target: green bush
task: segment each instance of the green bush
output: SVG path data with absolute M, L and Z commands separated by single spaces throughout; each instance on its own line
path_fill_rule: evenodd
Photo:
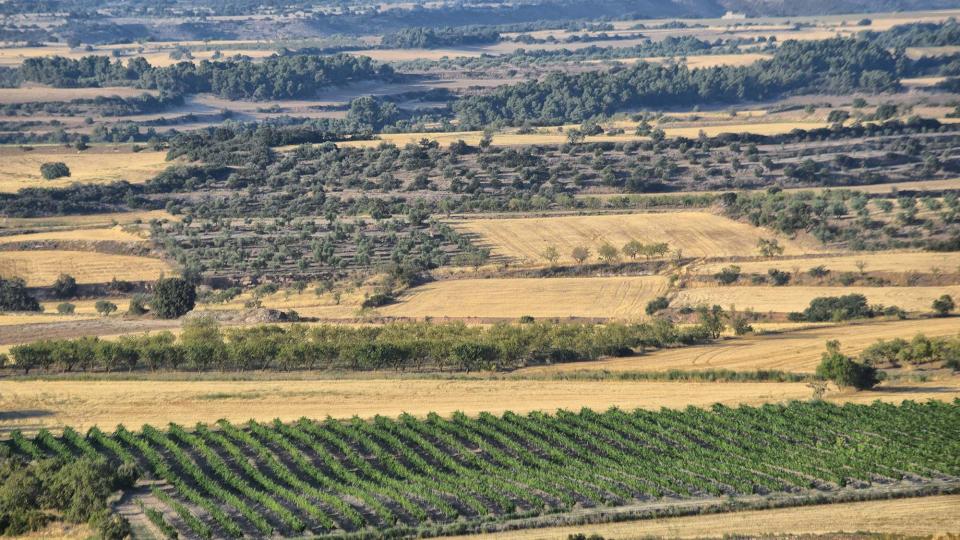
M 40 171 L 43 178 L 47 180 L 53 180 L 58 178 L 71 176 L 70 170 L 66 164 L 62 162 L 48 162 L 42 164 L 40 167 Z
M 196 300 L 196 290 L 193 284 L 182 278 L 167 278 L 158 280 L 154 287 L 151 303 L 151 307 L 158 317 L 165 319 L 179 318 L 194 308 Z
M 19 278 L 6 279 L 0 278 L 0 310 L 5 311 L 43 311 L 38 301 L 29 294 L 24 280 Z
M 872 388 L 881 381 L 880 371 L 869 365 L 857 362 L 840 352 L 838 341 L 833 340 L 826 343 L 827 351 L 823 353 L 821 362 L 816 371 L 816 375 L 820 378 L 832 381 L 840 387 L 852 387 L 858 390 L 863 390 Z

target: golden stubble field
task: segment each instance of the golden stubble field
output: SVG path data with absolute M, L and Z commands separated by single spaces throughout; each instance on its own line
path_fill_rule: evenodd
M 79 284 L 98 283 L 108 283 L 114 278 L 119 280 L 136 281 L 156 280 L 161 274 L 170 275 L 175 273 L 173 268 L 163 260 L 147 257 L 109 254 L 87 251 L 49 250 L 37 250 L 33 251 L 0 251 L 0 276 L 24 278 L 30 287 L 45 286 L 51 285 L 62 272 L 74 277 Z
M 136 223 L 147 223 L 154 219 L 176 221 L 179 217 L 170 214 L 163 210 L 148 210 L 146 211 L 137 211 L 95 214 L 56 216 L 32 218 L 14 218 L 4 217 L 0 218 L 0 231 L 18 229 L 38 230 L 43 229 L 48 231 L 59 230 L 69 230 L 81 228 L 105 228 L 117 225 L 128 225 Z
M 714 344 L 657 351 L 641 356 L 603 359 L 590 362 L 577 362 L 525 368 L 519 373 L 540 374 L 586 370 L 630 371 L 646 371 L 727 369 L 740 371 L 751 370 L 779 370 L 801 373 L 814 373 L 828 340 L 838 340 L 845 355 L 856 355 L 879 340 L 897 338 L 910 339 L 919 332 L 931 337 L 960 336 L 960 318 L 940 318 L 935 319 L 877 322 L 858 324 L 828 325 L 779 333 L 727 339 Z
M 0 380 L 0 409 L 6 412 L 0 420 L 0 430 L 74 427 L 83 431 L 94 425 L 111 430 L 119 423 L 135 430 L 145 423 L 163 427 L 170 421 L 189 426 L 197 422 L 213 422 L 222 417 L 237 423 L 250 419 L 291 421 L 300 418 L 396 416 L 404 412 L 423 417 L 432 411 L 445 416 L 459 410 L 467 413 L 515 411 L 519 413 L 588 407 L 601 411 L 610 407 L 658 409 L 664 407 L 708 406 L 714 403 L 755 405 L 810 398 L 811 390 L 803 383 L 731 383 L 580 381 L 384 379 L 357 380 L 322 380 L 249 381 L 81 381 Z M 951 400 L 960 396 L 960 379 L 884 387 L 871 392 L 828 392 L 827 399 L 839 402 L 869 403 L 877 399 L 890 402 L 931 399 Z
M 481 279 L 460 279 L 433 282 L 411 289 L 401 297 L 399 303 L 377 309 L 381 315 L 405 317 L 500 318 L 515 319 L 525 315 L 554 318 L 583 317 L 634 319 L 643 317 L 645 304 L 650 300 L 666 293 L 668 282 L 666 278 L 659 276 L 630 277 Z
M 960 514 L 955 511 L 960 505 L 960 494 L 901 499 L 856 502 L 737 512 L 609 523 L 498 532 L 494 534 L 453 537 L 442 537 L 451 540 L 491 539 L 506 540 L 566 540 L 570 535 L 580 533 L 588 535 L 596 534 L 620 540 L 636 540 L 657 537 L 672 538 L 757 537 L 777 537 L 788 532 L 789 537 L 804 535 L 829 535 L 833 533 L 860 533 L 865 532 L 889 535 L 926 536 L 938 537 L 960 530 Z
M 0 236 L 0 244 L 28 242 L 62 241 L 69 242 L 112 242 L 134 244 L 146 242 L 146 238 L 125 230 L 119 226 L 116 227 L 52 231 Z
M 951 286 L 903 287 L 826 286 L 822 287 L 810 286 L 715 286 L 699 287 L 681 290 L 674 296 L 671 305 L 678 307 L 683 306 L 693 307 L 706 304 L 711 305 L 716 304 L 726 308 L 733 306 L 741 310 L 748 308 L 760 313 L 783 313 L 803 311 L 814 298 L 842 296 L 852 294 L 861 294 L 865 296 L 869 305 L 881 304 L 885 306 L 897 306 L 907 311 L 920 312 L 930 312 L 932 302 L 945 293 L 955 298 L 960 297 L 960 284 Z
M 166 161 L 166 153 L 151 151 L 132 152 L 102 147 L 81 152 L 60 146 L 55 147 L 37 147 L 32 151 L 24 151 L 17 148 L 4 148 L 0 150 L 0 192 L 13 193 L 21 189 L 31 187 L 54 188 L 67 186 L 74 182 L 87 183 L 108 183 L 119 180 L 125 180 L 134 183 L 142 183 L 167 168 L 171 163 Z M 40 166 L 47 162 L 64 162 L 70 170 L 72 176 L 51 180 L 44 180 L 40 173 Z
M 700 274 L 713 274 L 732 264 L 737 266 L 745 273 L 766 273 L 768 269 L 775 268 L 786 271 L 797 269 L 801 272 L 806 272 L 811 268 L 822 265 L 832 272 L 859 272 L 858 263 L 863 263 L 864 272 L 888 272 L 892 273 L 915 272 L 927 273 L 936 270 L 945 273 L 960 273 L 960 252 L 890 252 L 865 252 L 856 254 L 837 256 L 817 256 L 783 259 L 770 259 L 735 262 L 719 262 L 694 265 L 693 272 Z
M 762 238 L 776 238 L 776 233 L 707 212 L 663 212 L 653 213 L 494 219 L 471 219 L 450 222 L 457 230 L 477 236 L 480 244 L 491 247 L 494 254 L 530 263 L 547 264 L 542 253 L 550 246 L 556 247 L 563 263 L 572 262 L 571 253 L 574 247 L 583 246 L 590 248 L 592 255 L 591 259 L 596 260 L 597 249 L 605 243 L 609 243 L 618 249 L 631 240 L 647 243 L 665 242 L 673 249 L 681 249 L 684 256 L 703 257 L 718 257 L 757 254 L 757 242 Z M 798 255 L 811 252 L 809 248 L 795 241 L 780 237 L 779 241 L 786 255 Z

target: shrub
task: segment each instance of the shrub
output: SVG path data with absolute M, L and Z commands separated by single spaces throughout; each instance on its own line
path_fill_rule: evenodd
M 61 273 L 52 286 L 52 292 L 56 298 L 61 299 L 71 298 L 77 295 L 77 283 L 74 277 Z
M 831 271 L 823 265 L 818 265 L 820 266 L 813 267 L 808 270 L 809 275 L 814 278 L 822 278 L 827 276 Z
M 881 378 L 879 371 L 870 365 L 856 362 L 839 351 L 839 341 L 833 340 L 826 343 L 827 351 L 823 353 L 821 362 L 816 371 L 816 375 L 820 378 L 830 380 L 840 387 L 852 387 L 858 390 L 870 389 L 880 382 Z
M 40 172 L 43 178 L 47 180 L 53 180 L 58 178 L 71 176 L 71 172 L 66 164 L 62 162 L 48 162 L 42 164 L 40 167 Z
M 936 314 L 940 316 L 946 316 L 956 308 L 955 302 L 950 295 L 945 294 L 932 302 L 932 307 Z
M 363 308 L 373 308 L 391 304 L 396 302 L 396 298 L 390 294 L 382 293 L 377 293 L 365 299 L 360 306 Z
M 57 312 L 62 315 L 71 315 L 75 313 L 75 304 L 65 302 L 58 304 L 57 308 Z
M 154 288 L 151 303 L 151 307 L 158 317 L 165 319 L 179 318 L 194 308 L 196 300 L 196 290 L 194 285 L 182 278 L 165 278 L 157 281 Z
M 665 296 L 660 296 L 648 302 L 646 306 L 645 311 L 647 315 L 652 315 L 659 311 L 660 311 L 669 307 L 669 301 Z
M 858 294 L 852 294 L 839 297 L 820 297 L 813 299 L 803 313 L 803 320 L 811 322 L 839 321 L 872 316 L 865 296 Z
M 768 274 L 772 282 L 776 286 L 781 286 L 785 285 L 789 282 L 791 278 L 791 274 L 788 272 L 782 271 L 778 269 L 772 269 L 772 268 L 768 270 Z
M 43 311 L 38 301 L 28 293 L 25 281 L 19 278 L 6 279 L 0 278 L 0 310 L 5 311 Z
M 106 316 L 114 312 L 118 309 L 115 303 L 104 300 L 98 300 L 95 304 L 95 308 L 97 312 L 101 315 Z
M 719 272 L 714 275 L 714 277 L 719 284 L 724 285 L 728 285 L 734 283 L 739 279 L 741 272 L 740 266 L 732 265 L 731 266 L 725 267 Z
M 142 315 L 148 312 L 147 308 L 145 307 L 148 300 L 144 295 L 139 294 L 132 297 L 129 303 L 127 313 L 133 315 Z

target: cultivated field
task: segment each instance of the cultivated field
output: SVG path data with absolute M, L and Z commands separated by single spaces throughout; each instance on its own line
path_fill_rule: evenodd
M 676 307 L 719 304 L 726 309 L 733 305 L 738 309 L 751 309 L 760 313 L 783 313 L 803 311 L 813 298 L 859 294 L 865 295 L 869 305 L 880 304 L 887 306 L 897 306 L 907 311 L 930 312 L 932 301 L 945 293 L 957 298 L 960 294 L 960 284 L 946 287 L 864 287 L 860 286 L 842 287 L 788 286 L 784 287 L 756 286 L 698 287 L 679 291 L 671 303 Z
M 912 536 L 925 535 L 936 537 L 960 529 L 960 516 L 954 510 L 960 503 L 960 494 L 916 498 L 832 504 L 778 509 L 748 511 L 611 523 L 498 532 L 494 534 L 477 536 L 443 537 L 449 540 L 470 540 L 480 538 L 493 538 L 505 540 L 565 540 L 573 533 L 595 534 L 620 540 L 636 540 L 654 537 L 685 538 L 700 538 L 725 536 L 774 537 L 789 531 L 790 535 L 829 535 L 833 533 L 869 533 Z
M 0 236 L 0 244 L 28 242 L 63 241 L 78 242 L 107 242 L 132 243 L 143 243 L 147 239 L 122 229 L 120 226 L 110 228 L 82 229 L 54 231 Z
M 710 263 L 693 266 L 693 272 L 701 274 L 713 274 L 734 263 L 745 273 L 766 273 L 771 267 L 787 271 L 797 268 L 802 272 L 821 265 L 833 272 L 859 272 L 858 263 L 864 263 L 863 271 L 868 272 L 890 272 L 894 273 L 913 272 L 928 273 L 935 269 L 945 273 L 960 273 L 960 252 L 890 252 L 866 252 L 852 255 L 834 256 L 817 256 L 783 259 L 772 259 L 726 263 Z
M 166 168 L 170 163 L 165 160 L 166 153 L 149 151 L 133 152 L 115 152 L 106 147 L 93 151 L 80 152 L 62 147 L 46 147 L 27 152 L 14 148 L 0 149 L 0 158 L 3 162 L 0 172 L 0 192 L 12 193 L 26 187 L 64 187 L 74 182 L 87 183 L 107 183 L 119 180 L 125 180 L 133 183 L 144 182 Z M 69 168 L 72 176 L 53 180 L 44 180 L 40 173 L 40 166 L 46 162 L 64 162 Z
M 171 275 L 175 273 L 172 267 L 160 259 L 136 256 L 116 255 L 92 252 L 59 250 L 38 250 L 34 251 L 0 251 L 0 275 L 7 277 L 23 277 L 31 287 L 51 285 L 62 272 L 72 276 L 81 284 L 110 282 L 114 278 L 119 280 L 136 281 L 156 280 L 161 274 Z
M 659 276 L 636 277 L 484 279 L 463 279 L 433 282 L 411 289 L 401 297 L 399 303 L 379 308 L 378 312 L 384 315 L 408 317 L 496 318 L 515 319 L 523 315 L 558 318 L 573 317 L 590 317 L 628 319 L 643 317 L 645 304 L 650 300 L 665 293 L 667 288 L 667 279 Z
M 111 227 L 117 225 L 127 225 L 137 223 L 147 223 L 152 220 L 175 220 L 180 219 L 162 210 L 150 210 L 113 213 L 78 215 L 55 216 L 35 218 L 12 218 L 6 217 L 0 218 L 0 230 L 37 230 L 41 229 L 56 230 L 69 230 L 83 228 L 87 229 Z
M 578 362 L 527 368 L 519 372 L 535 374 L 582 370 L 647 371 L 728 369 L 733 370 L 781 370 L 790 372 L 813 373 L 819 363 L 827 341 L 839 340 L 844 354 L 855 355 L 881 339 L 903 338 L 908 340 L 919 332 L 931 337 L 960 335 L 960 319 L 954 318 L 937 319 L 879 322 L 821 327 L 741 338 L 731 338 L 709 345 L 663 350 L 636 357 L 603 359 L 590 362 Z
M 681 249 L 684 256 L 704 257 L 709 256 L 728 256 L 757 254 L 758 239 L 775 237 L 775 233 L 705 212 L 669 212 L 663 213 L 496 219 L 471 219 L 451 223 L 461 231 L 477 235 L 481 244 L 492 247 L 494 254 L 532 263 L 544 264 L 543 252 L 550 246 L 556 247 L 565 263 L 571 262 L 571 250 L 579 245 L 589 247 L 595 259 L 597 249 L 606 242 L 619 249 L 629 240 L 637 240 L 643 243 L 667 242 L 671 249 Z M 796 242 L 780 237 L 786 255 L 809 253 L 808 249 Z
M 63 88 L 55 88 L 36 85 L 25 85 L 18 88 L 0 88 L 0 105 L 18 103 L 45 102 L 62 102 L 80 99 L 92 99 L 98 97 L 109 97 L 114 96 L 126 98 L 139 96 L 145 93 L 155 94 L 155 92 L 138 88 L 124 87 Z
M 320 380 L 256 381 L 252 380 L 218 381 L 58 381 L 0 380 L 0 409 L 8 412 L 0 419 L 0 431 L 16 428 L 26 431 L 71 426 L 83 431 L 95 425 L 112 430 L 118 423 L 134 428 L 146 423 L 161 427 L 171 422 L 187 425 L 224 418 L 234 422 L 274 420 L 292 421 L 300 418 L 396 416 L 404 412 L 422 417 L 433 411 L 445 417 L 459 410 L 468 414 L 483 412 L 576 410 L 586 406 L 599 411 L 614 406 L 627 409 L 696 406 L 776 403 L 810 398 L 811 392 L 805 383 L 742 383 L 486 380 L 434 380 L 412 379 Z M 960 396 L 960 380 L 953 379 L 928 383 L 889 384 L 869 392 L 829 392 L 826 399 L 838 402 L 870 403 L 876 399 L 896 403 L 906 400 L 940 399 L 948 402 Z

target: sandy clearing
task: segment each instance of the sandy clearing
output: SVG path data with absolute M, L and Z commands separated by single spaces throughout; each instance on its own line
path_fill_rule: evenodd
M 533 263 L 544 264 L 543 252 L 550 246 L 556 247 L 563 262 L 572 262 L 571 252 L 574 247 L 585 246 L 592 250 L 591 260 L 596 260 L 597 249 L 606 242 L 619 249 L 629 240 L 637 240 L 643 243 L 667 242 L 671 249 L 681 248 L 684 255 L 697 257 L 747 255 L 756 252 L 759 239 L 777 236 L 774 232 L 756 227 L 706 212 L 666 212 L 662 213 L 647 213 L 533 218 L 473 219 L 450 223 L 457 229 L 480 236 L 481 244 L 491 246 L 495 254 Z M 781 237 L 786 254 L 801 254 L 809 252 L 796 242 Z
M 659 276 L 632 277 L 481 279 L 464 279 L 433 282 L 411 289 L 400 298 L 398 303 L 377 309 L 380 314 L 391 316 L 418 317 L 449 317 L 516 318 L 526 315 L 537 317 L 594 317 L 627 319 L 644 317 L 643 309 L 648 301 L 667 292 L 667 279 Z
M 748 511 L 612 523 L 499 532 L 495 534 L 445 537 L 449 540 L 465 540 L 481 538 L 496 538 L 502 540 L 564 540 L 575 533 L 594 534 L 625 540 L 657 537 L 684 538 L 742 536 L 793 535 L 865 532 L 913 536 L 926 535 L 935 536 L 960 530 L 960 513 L 955 512 L 960 505 L 960 494 L 890 500 L 844 503 L 765 510 Z
M 583 370 L 646 371 L 727 369 L 734 370 L 779 370 L 803 373 L 811 373 L 815 371 L 828 340 L 839 340 L 844 353 L 854 355 L 881 339 L 911 338 L 918 333 L 923 333 L 929 337 L 960 335 L 960 318 L 944 318 L 939 319 L 880 322 L 849 325 L 825 326 L 773 334 L 728 339 L 715 344 L 657 351 L 644 356 L 605 359 L 591 362 L 578 362 L 522 369 L 520 373 L 541 373 Z
M 84 430 L 94 425 L 110 430 L 120 423 L 135 429 L 146 423 L 161 427 L 171 421 L 186 425 L 225 418 L 232 421 L 310 418 L 395 415 L 405 412 L 420 416 L 433 412 L 447 416 L 458 410 L 466 413 L 545 410 L 591 408 L 602 411 L 609 407 L 658 409 L 664 407 L 706 406 L 718 402 L 729 404 L 758 404 L 810 398 L 811 391 L 804 383 L 721 383 L 458 380 L 376 379 L 368 380 L 225 381 L 0 381 L 0 431 L 16 428 L 24 430 L 70 426 Z M 960 396 L 960 377 L 947 382 L 925 383 L 858 393 L 829 393 L 827 399 L 868 403 L 876 399 L 891 401 L 936 399 L 951 400 Z

